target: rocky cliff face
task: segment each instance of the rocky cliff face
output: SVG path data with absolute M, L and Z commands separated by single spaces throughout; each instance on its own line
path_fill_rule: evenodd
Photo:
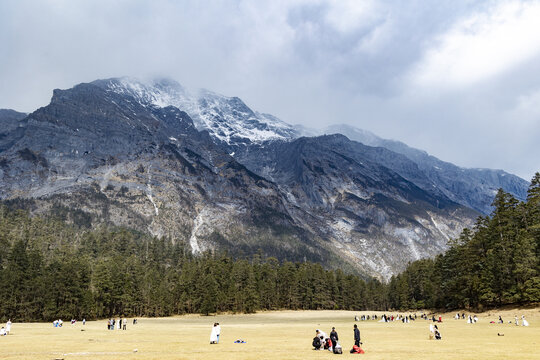
M 251 172 L 214 144 L 207 132 L 198 132 L 187 114 L 174 107 L 143 106 L 130 97 L 108 92 L 94 84 L 82 84 L 65 91 L 55 90 L 51 103 L 29 115 L 25 120 L 25 125 L 6 136 L 11 145 L 0 154 L 1 199 L 13 201 L 17 198 L 30 199 L 32 211 L 41 213 L 60 208 L 67 208 L 73 222 L 84 220 L 92 226 L 103 222 L 127 226 L 159 236 L 166 236 L 189 243 L 195 253 L 209 249 L 224 248 L 235 254 L 256 252 L 260 247 L 268 255 L 299 260 L 308 259 L 329 264 L 334 255 L 321 247 L 318 241 L 294 224 L 289 215 L 276 186 Z
M 17 127 L 20 121 L 24 119 L 27 115 L 26 113 L 18 112 L 14 110 L 8 109 L 0 109 L 0 124 L 2 127 L 2 133 L 13 130 L 16 126 Z
M 380 163 L 395 171 L 407 179 L 412 181 L 426 191 L 436 189 L 450 199 L 458 203 L 476 210 L 484 214 L 489 214 L 492 210 L 491 204 L 498 189 L 502 188 L 520 200 L 525 200 L 529 183 L 521 178 L 501 170 L 465 168 L 443 161 L 423 151 L 410 147 L 403 143 L 398 141 L 383 139 L 367 131 L 344 125 L 334 125 L 325 129 L 323 133 L 336 133 L 345 134 L 352 140 L 360 142 L 366 145 L 388 149 L 393 153 L 401 154 L 416 164 L 416 168 L 404 167 L 402 160 L 396 161 L 395 156 L 388 156 L 388 153 L 381 152 L 376 160 Z
M 446 247 L 448 239 L 459 235 L 464 226 L 470 226 L 477 213 L 454 202 L 438 192 L 427 192 L 393 171 L 371 160 L 373 154 L 385 149 L 370 147 L 351 141 L 341 134 L 310 138 L 302 138 L 289 142 L 275 142 L 253 146 L 238 154 L 238 160 L 258 174 L 275 182 L 287 200 L 289 212 L 296 221 L 332 244 L 345 257 L 360 264 L 364 271 L 387 278 L 406 262 L 442 252 Z M 404 158 L 405 166 L 415 167 L 414 163 Z
M 96 226 L 102 223 L 122 225 L 188 243 L 194 253 L 210 249 L 225 249 L 235 255 L 250 254 L 262 249 L 263 254 L 281 259 L 317 261 L 331 267 L 343 267 L 383 279 L 404 268 L 408 261 L 437 254 L 445 249 L 447 240 L 458 235 L 463 228 L 471 225 L 478 213 L 460 204 L 454 194 L 441 187 L 411 157 L 380 147 L 366 146 L 340 135 L 298 139 L 298 130 L 271 116 L 254 112 L 239 99 L 226 97 L 205 91 L 192 95 L 175 82 L 162 80 L 148 84 L 125 79 L 109 79 L 78 85 L 68 90 L 55 90 L 50 104 L 22 118 L 0 118 L 6 129 L 0 137 L 0 196 L 2 200 L 29 208 L 34 213 L 61 213 L 78 226 Z
M 525 200 L 528 182 L 516 176 L 500 170 L 462 168 L 429 155 L 424 151 L 412 148 L 401 142 L 381 138 L 372 133 L 346 125 L 335 125 L 319 130 L 290 125 L 268 114 L 262 114 L 252 110 L 238 97 L 228 97 L 204 90 L 191 93 L 175 81 L 167 79 L 160 79 L 148 82 L 142 82 L 135 79 L 120 78 L 94 81 L 94 83 L 108 91 L 131 96 L 142 105 L 173 106 L 182 109 L 193 119 L 197 129 L 208 131 L 212 139 L 229 153 L 233 154 L 247 146 L 258 145 L 267 141 L 288 141 L 303 136 L 314 136 L 338 133 L 369 146 L 386 148 L 392 152 L 380 152 L 377 159 L 372 159 L 382 165 L 388 167 L 428 192 L 435 190 L 452 200 L 487 215 L 492 211 L 491 203 L 494 195 L 500 187 L 521 200 Z M 395 157 L 394 152 L 403 155 L 417 165 L 412 167 L 408 161 L 405 167 L 401 158 Z

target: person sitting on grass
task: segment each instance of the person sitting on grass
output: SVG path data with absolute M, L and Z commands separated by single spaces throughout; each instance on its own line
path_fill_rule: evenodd
M 357 345 L 353 345 L 353 347 L 350 351 L 351 354 L 363 354 L 365 353 L 363 349 L 362 349 L 358 346 Z
M 442 337 L 438 329 L 437 325 L 435 325 L 434 328 L 434 335 L 436 340 L 441 340 L 442 338 Z
M 327 336 L 327 335 L 325 332 L 318 329 L 316 331 L 317 336 L 321 339 L 321 345 L 324 349 L 328 349 L 329 347 Z
M 320 337 L 317 334 L 313 339 L 312 346 L 313 344 L 314 350 L 320 350 L 322 345 Z
M 5 328 L 2 326 L 0 330 L 0 336 L 4 336 L 7 335 Z

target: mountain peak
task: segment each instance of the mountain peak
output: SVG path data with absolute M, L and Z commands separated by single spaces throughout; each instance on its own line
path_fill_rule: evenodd
M 152 106 L 159 107 L 174 106 L 187 113 L 193 120 L 197 129 L 209 131 L 210 135 L 224 145 L 232 147 L 241 146 L 252 143 L 259 143 L 270 140 L 288 140 L 297 136 L 297 132 L 293 126 L 285 123 L 273 116 L 254 111 L 238 97 L 229 97 L 202 88 L 195 93 L 190 92 L 176 81 L 168 78 L 159 78 L 145 82 L 131 77 L 123 77 L 95 81 L 92 83 L 114 93 L 132 97 L 143 106 Z

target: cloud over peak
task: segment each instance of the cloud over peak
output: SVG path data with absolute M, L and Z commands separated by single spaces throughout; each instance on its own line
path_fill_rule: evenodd
M 77 83 L 126 75 L 140 78 L 158 76 L 172 77 L 188 87 L 211 89 L 230 96 L 239 96 L 257 110 L 274 114 L 288 122 L 317 127 L 338 123 L 346 123 L 372 131 L 383 137 L 395 138 L 462 166 L 503 168 L 527 178 L 540 169 L 540 157 L 535 139 L 540 137 L 539 105 L 540 81 L 540 21 L 540 1 L 441 0 L 437 1 L 311 0 L 253 1 L 249 0 L 175 1 L 170 0 L 92 1 L 53 0 L 9 0 L 0 2 L 0 107 L 30 111 L 49 102 L 52 88 L 67 88 Z

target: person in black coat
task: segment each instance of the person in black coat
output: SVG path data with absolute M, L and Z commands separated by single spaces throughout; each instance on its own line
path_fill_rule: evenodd
M 360 332 L 356 324 L 354 324 L 354 343 L 356 346 L 360 346 Z
M 322 345 L 320 337 L 318 335 L 314 337 L 312 344 L 314 348 L 314 350 L 320 350 Z
M 336 346 L 339 339 L 338 336 L 337 332 L 335 331 L 335 327 L 332 327 L 332 330 L 330 334 L 330 338 L 332 343 L 333 353 L 336 354 Z

